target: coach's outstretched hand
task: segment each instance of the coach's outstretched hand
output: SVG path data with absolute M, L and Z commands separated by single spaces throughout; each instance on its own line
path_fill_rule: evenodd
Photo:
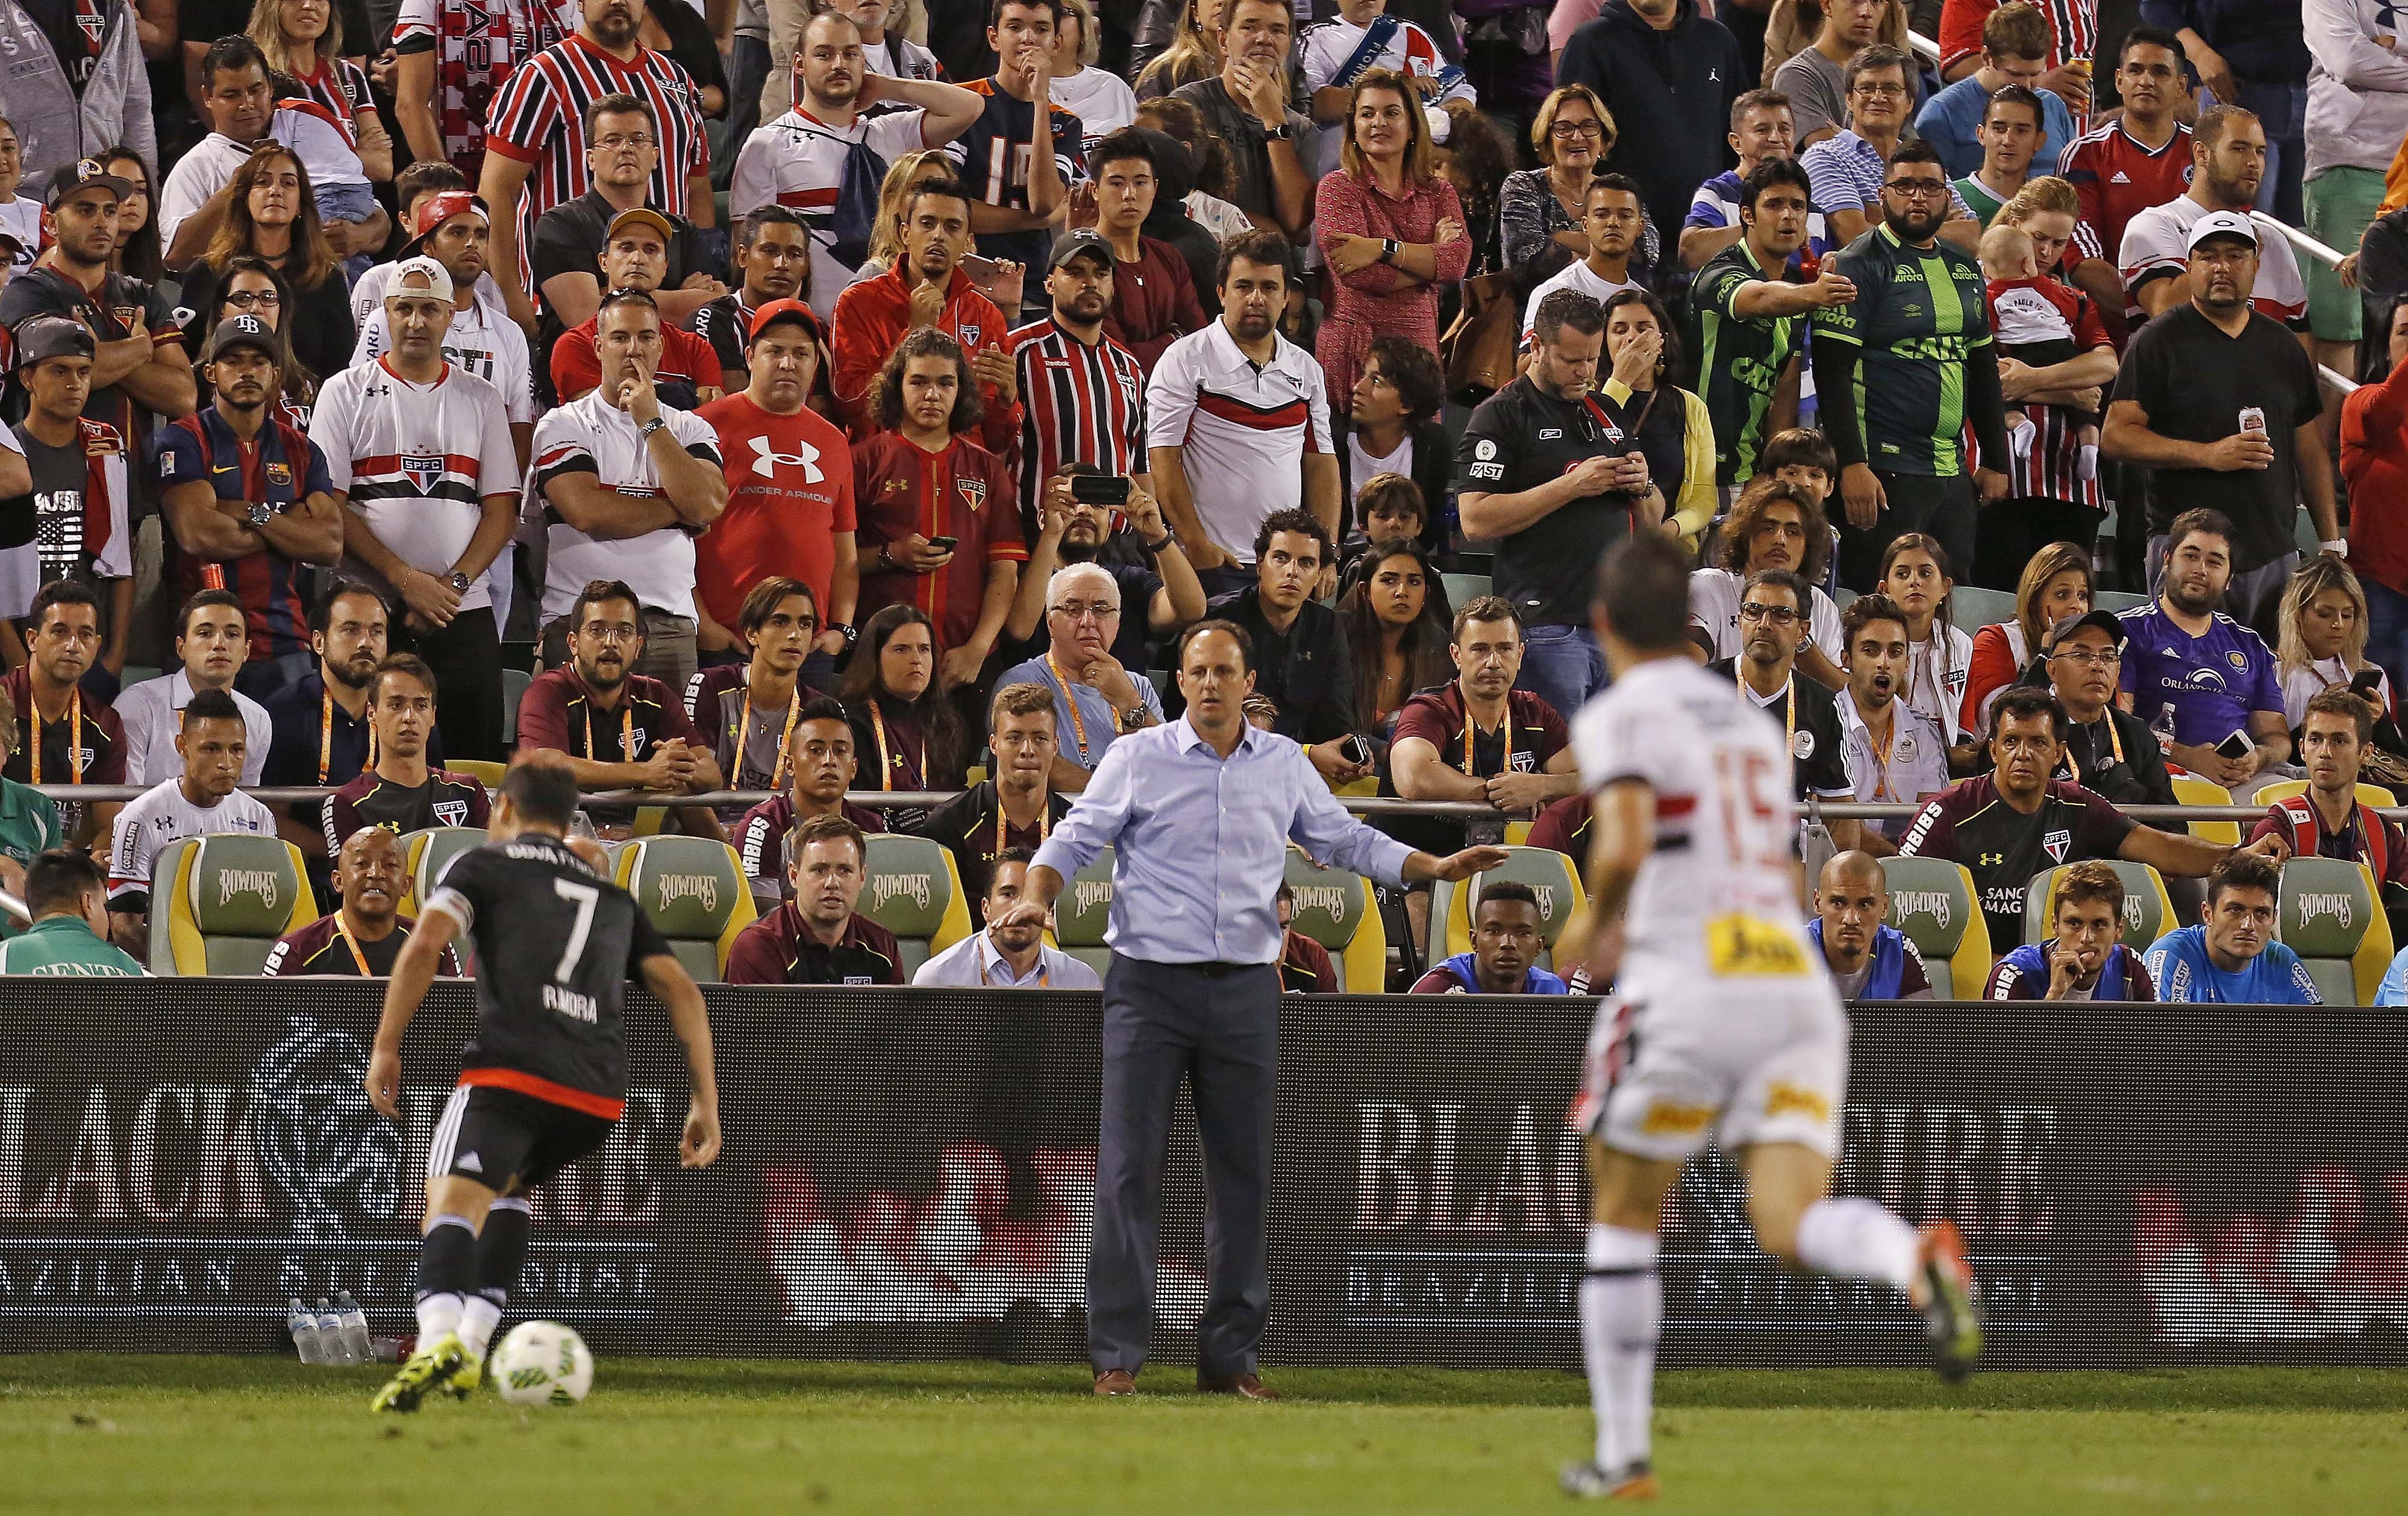
M 1408 881 L 1439 880 L 1460 883 L 1477 874 L 1502 866 L 1511 858 L 1508 850 L 1498 846 L 1476 846 L 1442 857 L 1416 852 L 1405 870 Z M 1423 865 L 1417 873 L 1415 865 Z

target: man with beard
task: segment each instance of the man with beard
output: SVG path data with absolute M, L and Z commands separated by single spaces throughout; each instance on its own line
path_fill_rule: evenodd
M 1856 300 L 1856 287 L 1832 263 L 1822 263 L 1814 279 L 1796 283 L 1789 279 L 1790 259 L 1806 244 L 1813 211 L 1808 176 L 1795 161 L 1774 157 L 1756 164 L 1740 187 L 1740 239 L 1707 261 L 1697 279 L 1692 338 L 1699 367 L 1699 389 L 1713 422 L 1717 451 L 1717 480 L 1727 501 L 1756 474 L 1765 439 L 1795 423 L 1796 402 L 1775 403 L 1794 358 L 1804 349 L 1808 318 L 1817 309 Z
M 198 692 L 213 689 L 232 692 L 247 723 L 248 750 L 241 781 L 246 787 L 260 784 L 273 732 L 272 721 L 262 705 L 234 688 L 247 642 L 245 611 L 239 597 L 225 589 L 199 591 L 182 605 L 174 647 L 179 665 L 172 672 L 131 685 L 113 702 L 127 737 L 127 783 L 148 787 L 181 767 L 174 747 L 182 709 Z
M 795 209 L 805 221 L 811 245 L 811 268 L 805 287 L 814 312 L 827 319 L 866 256 L 876 218 L 884 166 L 908 153 L 950 143 L 979 119 L 984 102 L 966 89 L 935 80 L 906 80 L 875 74 L 868 67 L 857 28 L 843 12 L 831 9 L 813 15 L 802 28 L 794 61 L 795 107 L 756 128 L 738 151 L 730 190 L 730 214 L 738 218 L 770 203 Z M 883 103 L 902 107 L 873 116 L 869 108 Z
M 548 749 L 566 753 L 569 771 L 582 791 L 648 790 L 668 794 L 706 793 L 723 788 L 723 777 L 710 744 L 695 726 L 668 684 L 631 670 L 644 641 L 641 602 L 636 592 L 623 582 L 597 580 L 582 586 L 566 610 L 568 661 L 537 678 L 521 699 L 518 730 L 519 751 Z M 680 817 L 689 829 L 714 836 L 717 829 L 707 809 L 683 808 Z
M 1830 556 L 1830 531 L 1816 502 L 1804 490 L 1777 477 L 1758 476 L 1744 488 L 1719 528 L 1713 566 L 1692 571 L 1688 595 L 1692 637 L 1709 660 L 1737 657 L 1742 648 L 1739 609 L 1747 579 L 1756 572 L 1775 568 L 1796 573 L 1810 586 L 1808 635 L 1799 647 L 1799 665 L 1810 679 L 1835 692 L 1845 684 L 1846 644 L 1838 605 L 1820 588 Z
M 1873 588 L 1888 542 L 1912 531 L 1938 538 L 1961 574 L 1972 572 L 1977 505 L 2004 498 L 2009 453 L 2000 385 L 1985 305 L 1985 281 L 1977 262 L 1938 237 L 1953 195 L 1934 150 L 1912 141 L 1891 155 L 1881 187 L 1882 224 L 1852 240 L 1835 259 L 1857 293 L 1856 300 L 1813 310 L 1813 371 L 1821 422 L 1842 465 L 1842 584 L 1860 591 Z M 1980 466 L 1967 455 L 1962 438 L 1969 422 L 1980 444 Z
M 1751 705 L 1775 716 L 1784 725 L 1784 745 L 1792 756 L 1792 781 L 1795 797 L 1854 800 L 1857 789 L 1848 770 L 1848 748 L 1835 695 L 1815 681 L 1797 678 L 1797 651 L 1805 636 L 1806 585 L 1788 570 L 1759 570 L 1747 577 L 1739 608 L 1742 646 L 1739 656 L 1710 663 L 1707 667 L 1735 681 Z M 1856 847 L 1859 822 L 1835 820 L 1828 829 L 1842 850 Z
M 2296 534 L 2298 503 L 2304 498 L 2323 551 L 2343 556 L 2348 548 L 2338 520 L 2331 461 L 2321 428 L 2322 398 L 2315 364 L 2301 345 L 2251 296 L 2266 283 L 2277 250 L 2288 264 L 2287 243 L 2279 236 L 2262 242 L 2244 210 L 2208 212 L 2189 222 L 2186 270 L 2179 281 L 2157 279 L 2143 291 L 2174 287 L 2188 293 L 2135 333 L 2123 359 L 2100 436 L 2103 454 L 2147 467 L 2151 479 L 2148 563 L 2153 580 L 2163 565 L 2173 510 L 2214 509 L 2229 524 L 2231 575 L 2221 604 L 2261 629 L 2275 624 L 2282 590 L 2300 560 Z M 2129 238 L 2143 236 L 2143 221 L 2136 221 Z
M 1172 341 L 1204 328 L 1208 321 L 1187 257 L 1176 246 L 1142 233 L 1164 190 L 1160 156 L 1162 150 L 1182 150 L 1160 134 L 1131 127 L 1113 133 L 1097 143 L 1089 156 L 1090 183 L 1073 192 L 1071 220 L 1075 226 L 1082 217 L 1082 200 L 1092 197 L 1095 230 L 1110 246 L 1113 266 L 1102 330 L 1135 357 L 1148 377 Z
M 452 366 L 442 349 L 457 304 L 451 275 L 439 261 L 422 255 L 402 261 L 388 284 L 384 306 L 393 349 L 374 364 L 346 368 L 325 380 L 314 407 L 309 436 L 324 456 L 344 527 L 345 561 L 389 588 L 404 611 L 395 640 L 428 660 L 448 694 L 441 726 L 452 756 L 490 760 L 502 755 L 501 650 L 487 570 L 516 531 L 522 473 L 503 396 L 492 384 Z
M 2103 863 L 2094 860 L 2068 866 L 2056 886 L 2052 935 L 2037 944 L 2017 946 L 1993 965 L 1982 997 L 1990 1000 L 2154 1001 L 2156 990 L 2139 954 L 2120 941 L 2126 893 L 2120 877 Z
M 1582 228 L 1588 240 L 1588 252 L 1534 288 L 1525 306 L 1520 338 L 1524 351 L 1529 350 L 1539 306 L 1548 295 L 1559 290 L 1575 290 L 1603 304 L 1616 293 L 1644 288 L 1631 265 L 1643 227 L 1642 204 L 1638 181 L 1621 174 L 1599 174 L 1591 179 L 1584 193 Z
M 46 585 L 36 597 L 27 617 L 26 662 L 1 678 L 19 718 L 19 738 L 0 773 L 26 785 L 117 785 L 124 783 L 126 744 L 122 722 L 112 708 L 101 700 L 87 701 L 81 682 L 91 669 L 101 644 L 100 606 L 93 591 L 75 581 L 64 580 Z M 61 817 L 70 842 L 81 846 L 110 823 L 121 808 L 117 802 L 61 802 Z
M 262 779 L 269 786 L 342 787 L 359 775 L 374 759 L 369 690 L 388 648 L 389 611 L 380 593 L 364 581 L 339 578 L 310 609 L 308 620 L 315 667 L 264 698 L 273 731 Z M 279 834 L 300 848 L 306 860 L 324 857 L 324 802 L 297 802 L 280 815 Z
M 668 242 L 674 232 L 666 218 L 649 208 L 639 207 L 619 213 L 610 223 L 599 261 L 604 287 L 613 293 L 631 291 L 645 294 L 660 316 L 660 340 L 652 372 L 666 404 L 688 413 L 719 397 L 724 370 L 718 354 L 707 340 L 674 324 L 660 301 Z M 599 303 L 591 315 L 561 334 L 549 348 L 546 362 L 552 389 L 564 408 L 590 395 L 602 383 L 602 366 L 597 354 L 602 307 Z
M 721 363 L 723 390 L 729 395 L 744 391 L 749 381 L 749 354 L 757 314 L 773 303 L 808 301 L 812 243 L 808 225 L 799 212 L 774 203 L 757 207 L 736 222 L 732 257 L 738 288 L 710 301 L 693 313 L 693 332 L 711 345 Z M 814 312 L 810 320 L 814 336 L 824 338 L 825 329 Z M 811 375 L 804 375 L 805 391 L 810 389 Z
M 309 672 L 314 663 L 304 565 L 335 565 L 344 551 L 344 526 L 323 452 L 270 408 L 282 391 L 281 347 L 272 327 L 248 312 L 223 320 L 210 337 L 204 371 L 211 385 L 211 405 L 166 425 L 156 438 L 154 457 L 178 581 L 185 595 L 220 588 L 233 590 L 245 611 L 249 657 L 237 660 L 234 687 L 263 703 Z
M 1481 894 L 1472 928 L 1472 950 L 1446 959 L 1416 980 L 1408 993 L 1418 994 L 1551 995 L 1570 994 L 1563 978 L 1536 965 L 1535 959 L 1543 943 L 1539 901 L 1530 886 L 1510 880 L 1489 884 Z
M 2168 877 L 2203 878 L 2235 850 L 2190 836 L 2139 826 L 2090 790 L 2051 779 L 2061 756 L 2066 722 L 2064 709 L 2044 691 L 2020 686 L 2006 690 L 1992 706 L 1988 745 L 1992 772 L 1959 781 L 1928 803 L 1899 843 L 1900 855 L 1944 858 L 1964 865 L 1971 874 L 1994 949 L 2023 942 L 2027 888 L 2033 875 L 2057 865 L 2106 857 L 2147 864 Z M 2285 855 L 2280 838 L 2267 837 L 2240 850 L 2277 862 Z
M 365 826 L 380 828 L 396 837 L 433 827 L 485 827 L 491 808 L 483 784 L 474 777 L 432 766 L 426 753 L 435 730 L 437 693 L 432 672 L 421 659 L 401 652 L 381 662 L 371 686 L 371 722 L 375 753 L 373 765 L 338 790 L 326 806 L 325 848 L 330 855 L 339 855 L 343 840 Z
M 396 834 L 382 826 L 367 824 L 346 837 L 333 865 L 333 881 L 341 900 L 338 908 L 280 939 L 270 951 L 261 971 L 263 977 L 390 977 L 394 964 L 416 922 L 397 910 L 407 886 L 407 854 Z M 463 976 L 454 947 L 446 945 L 440 976 Z
M 1119 507 L 1078 499 L 1071 479 L 1104 473 L 1093 464 L 1073 463 L 1063 465 L 1048 481 L 1037 509 L 1039 531 L 1006 623 L 1005 637 L 1032 656 L 1040 656 L 1052 642 L 1047 596 L 1054 571 L 1070 564 L 1096 564 L 1111 576 L 1120 589 L 1117 606 L 1144 608 L 1141 615 L 1122 616 L 1105 648 L 1124 668 L 1153 668 L 1153 654 L 1159 638 L 1203 618 L 1207 602 L 1203 589 L 1140 476 L 1129 479 L 1126 497 Z
M 2247 799 L 2270 776 L 2265 769 L 2289 761 L 2291 747 L 2277 664 L 2258 633 L 2218 609 L 2229 602 L 2235 529 L 2214 509 L 2188 510 L 2173 522 L 2163 560 L 2161 594 L 2156 602 L 2120 613 L 2119 622 L 2128 637 L 2118 681 L 2123 701 L 2139 720 L 2155 727 L 2162 711 L 2171 710 L 2174 731 L 2165 757 Z M 2206 375 L 2194 375 L 2193 382 L 2211 382 Z
M 445 360 L 462 372 L 489 382 L 501 393 L 522 468 L 527 457 L 535 413 L 529 350 L 524 332 L 510 316 L 495 284 L 485 279 L 491 236 L 490 220 L 485 205 L 474 195 L 453 191 L 427 199 L 414 218 L 415 236 L 400 251 L 405 259 L 423 253 L 445 267 L 454 289 L 453 310 L 441 345 Z M 353 366 L 371 363 L 392 346 L 388 318 L 381 302 L 366 317 L 351 362 Z
M 1304 137 L 1312 129 L 1312 118 L 1290 107 L 1288 74 L 1294 14 L 1283 0 L 1231 0 L 1219 14 L 1220 73 L 1173 91 L 1174 97 L 1195 105 L 1209 129 L 1228 146 L 1237 174 L 1228 196 L 1258 227 L 1301 240 L 1312 219 L 1312 181 L 1299 154 Z
M 78 320 L 44 315 L 26 321 L 17 330 L 17 380 L 29 408 L 12 429 L 11 444 L 30 473 L 30 492 L 12 504 L 7 536 L 14 541 L 0 556 L 0 643 L 13 663 L 22 657 L 14 621 L 26 613 L 42 586 L 67 579 L 103 596 L 102 649 L 85 681 L 102 699 L 114 699 L 125 663 L 135 601 L 127 434 L 88 416 L 96 347 L 92 331 Z
M 2324 857 L 2363 864 L 2369 868 L 2393 918 L 2395 939 L 2400 936 L 2401 908 L 2408 903 L 2400 892 L 2408 886 L 2408 834 L 2358 799 L 2357 788 L 2363 756 L 2372 745 L 2378 707 L 2368 698 L 2346 687 L 2324 690 L 2309 701 L 2300 726 L 2300 751 L 2310 779 L 2306 792 L 2275 803 L 2252 831 L 2252 838 L 2277 834 L 2294 856 Z
M 695 592 L 706 651 L 724 651 L 724 629 L 737 625 L 760 585 L 780 578 L 799 581 L 824 624 L 814 626 L 806 647 L 824 679 L 833 682 L 835 657 L 845 651 L 858 600 L 857 510 L 852 447 L 841 432 L 808 407 L 824 349 L 821 325 L 807 304 L 779 297 L 749 312 L 750 365 L 728 368 L 744 386 L 695 412 L 716 435 L 727 490 L 726 508 L 695 545 Z M 800 235 L 788 224 L 764 223 L 760 235 Z M 787 215 L 775 207 L 754 215 Z
M 982 414 L 981 436 L 989 451 L 1002 458 L 1016 444 L 1021 424 L 1017 377 L 1004 316 L 959 266 L 970 249 L 970 195 L 958 182 L 925 184 L 907 194 L 901 213 L 903 250 L 895 266 L 877 278 L 852 285 L 835 301 L 832 355 L 834 398 L 853 439 L 861 442 L 888 423 L 880 417 L 879 376 L 908 334 L 929 327 L 957 341 L 976 383 Z
M 1164 717 L 1158 692 L 1142 671 L 1135 673 L 1113 653 L 1125 611 L 1120 579 L 1101 564 L 1089 559 L 1058 568 L 1045 581 L 1047 649 L 1040 656 L 1004 672 L 997 683 L 1006 687 L 1025 682 L 1047 687 L 1055 700 L 1057 753 L 1052 768 L 1051 788 L 1065 794 L 1082 794 L 1096 767 L 1119 736 L 1159 723 Z M 1068 733 L 1071 743 L 1062 746 L 1060 737 Z
M 577 33 L 536 54 L 512 72 L 494 100 L 479 193 L 495 215 L 491 263 L 527 279 L 530 266 L 522 252 L 545 213 L 585 193 L 594 177 L 588 151 L 602 135 L 591 111 L 605 95 L 631 93 L 651 108 L 651 143 L 622 143 L 621 150 L 657 149 L 643 203 L 669 216 L 691 219 L 697 227 L 710 228 L 714 208 L 708 150 L 695 82 L 667 54 L 643 47 L 638 38 L 646 0 L 583 0 Z M 616 118 L 623 136 L 633 137 L 624 115 Z
M 608 296 L 595 318 L 596 388 L 547 415 L 538 431 L 533 476 L 549 522 L 543 612 L 549 643 L 565 636 L 564 621 L 592 583 L 606 580 L 636 586 L 642 613 L 642 655 L 629 664 L 681 693 L 697 669 L 695 539 L 719 518 L 730 494 L 716 436 L 708 421 L 671 405 L 654 385 L 665 336 L 657 307 L 646 293 L 622 289 Z
M 994 75 L 967 85 L 983 103 L 980 118 L 945 150 L 974 198 L 970 222 L 982 256 L 1030 269 L 1046 254 L 1052 222 L 1073 184 L 1083 179 L 1083 128 L 1078 118 L 1051 100 L 1054 36 L 1063 16 L 1060 0 L 995 0 L 987 36 L 998 58 Z M 1010 314 L 1032 317 L 1045 307 L 1040 297 L 1025 303 L 1035 308 Z
M 1051 790 L 1050 779 L 1057 751 L 1055 701 L 1052 691 L 1040 683 L 1025 682 L 1000 686 L 990 704 L 988 748 L 996 763 L 994 774 L 929 813 L 910 831 L 942 843 L 953 856 L 965 893 L 972 899 L 988 900 L 990 877 L 1009 852 L 1039 847 L 1070 807 L 1069 798 Z
M 2249 110 L 2219 104 L 2200 111 L 2189 143 L 2193 174 L 2183 194 L 2133 215 L 2125 231 L 2116 259 L 2128 293 L 2128 316 L 2135 324 L 2198 298 L 2204 282 L 2188 267 L 2200 222 L 2217 211 L 2246 220 L 2255 205 L 2267 160 L 2267 136 L 2259 120 Z M 2263 314 L 2306 338 L 2306 288 L 2288 240 L 2279 236 L 2260 249 L 2255 281 L 2241 296 Z
M 820 694 L 804 701 L 784 741 L 781 766 L 788 779 L 782 791 L 747 811 L 734 829 L 734 839 L 753 894 L 765 915 L 788 897 L 791 887 L 789 840 L 799 824 L 823 816 L 847 820 L 866 835 L 885 832 L 882 813 L 851 804 L 846 798 L 856 772 L 852 726 L 841 704 Z
M 984 930 L 926 961 L 911 980 L 915 987 L 1084 990 L 1100 991 L 1102 981 L 1092 967 L 1045 941 L 1042 922 L 1023 918 L 1006 921 L 1006 910 L 1025 894 L 1028 865 L 1035 856 L 1032 849 L 1014 845 L 997 855 L 978 896 Z
M 1111 244 L 1093 231 L 1071 230 L 1053 247 L 1044 289 L 1051 307 L 1047 318 L 1018 328 L 1010 335 L 1024 417 L 1019 451 L 1021 487 L 1015 503 L 1031 524 L 1039 516 L 1041 491 L 1068 463 L 1083 463 L 1140 486 L 1148 485 L 1144 403 L 1145 371 L 1139 358 L 1105 331 L 1116 283 L 1116 254 Z
M 590 187 L 581 194 L 543 213 L 536 222 L 530 257 L 535 288 L 541 297 L 541 319 L 537 333 L 538 350 L 548 353 L 560 333 L 590 319 L 611 286 L 597 275 L 612 225 L 624 211 L 660 207 L 647 196 L 661 157 L 658 121 L 647 99 L 630 93 L 600 95 L 584 109 L 585 149 L 591 172 Z M 698 236 L 690 221 L 662 214 L 666 226 L 666 266 L 655 292 L 669 321 L 681 323 L 725 293 L 725 286 L 703 268 Z
M 1864 850 L 1838 852 L 1823 865 L 1814 893 L 1815 914 L 1806 929 L 1843 1000 L 1930 1000 L 1936 995 L 1918 950 L 1902 933 L 1885 923 L 1889 905 L 1885 876 L 1878 858 Z
M 860 828 L 841 816 L 816 816 L 796 823 L 788 840 L 790 895 L 781 906 L 744 928 L 732 946 L 725 968 L 726 982 L 737 984 L 902 985 L 901 952 L 891 932 L 853 909 L 866 881 L 866 840 Z
M 2279 865 L 2272 859 L 2242 852 L 2222 859 L 2210 875 L 2201 922 L 2168 931 L 2146 950 L 2143 960 L 2163 1003 L 2320 1006 L 2321 994 L 2293 950 L 2275 939 L 2281 887 Z
M 1889 597 L 1876 594 L 1853 600 L 1842 619 L 1847 681 L 1845 697 L 1837 703 L 1844 735 L 1847 766 L 1856 785 L 1854 798 L 1862 803 L 1921 805 L 1948 786 L 1948 737 L 1936 722 L 1899 696 L 1910 675 L 1911 656 L 1905 614 Z M 1890 837 L 1904 829 L 1901 822 L 1861 822 L 1859 844 L 1868 854 L 1881 856 L 1896 852 Z
M 2122 669 L 2135 659 L 2128 653 L 2125 623 L 2112 612 L 2099 610 L 2060 620 L 2048 635 L 2042 659 L 2048 688 L 2067 712 L 2069 722 L 2062 760 L 2053 777 L 2087 788 L 2117 806 L 2177 804 L 2164 754 L 2151 727 L 2115 703 Z

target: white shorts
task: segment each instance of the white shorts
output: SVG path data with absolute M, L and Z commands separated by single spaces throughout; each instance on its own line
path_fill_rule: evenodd
M 1655 994 L 1642 983 L 1600 1005 L 1586 1053 L 1583 1093 L 1571 1117 L 1575 1125 L 1615 1150 L 1656 1161 L 1682 1160 L 1713 1140 L 1727 1151 L 1765 1143 L 1795 1143 L 1836 1158 L 1847 1059 L 1848 1023 L 1835 991 L 1825 978 L 1711 979 L 1698 976 Z

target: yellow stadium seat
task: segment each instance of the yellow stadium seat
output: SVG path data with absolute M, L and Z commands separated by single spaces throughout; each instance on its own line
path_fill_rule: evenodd
M 2308 781 L 2303 779 L 2267 784 L 2258 791 L 2257 799 L 2269 807 L 2307 793 Z M 2383 808 L 2390 808 L 2400 804 L 2394 792 L 2387 788 L 2360 781 L 2355 787 L 2356 797 L 2361 804 Z
M 256 976 L 277 940 L 319 918 L 300 851 L 279 837 L 231 834 L 185 838 L 169 845 L 154 859 L 148 957 L 153 974 L 181 976 Z
M 974 929 L 953 852 L 929 838 L 895 834 L 876 834 L 867 838 L 867 880 L 856 909 L 895 935 L 903 956 L 902 974 L 907 982 L 928 958 L 965 939 Z
M 414 918 L 441 878 L 443 872 L 459 854 L 484 844 L 489 835 L 484 828 L 456 827 L 432 827 L 405 834 L 399 838 L 404 851 L 406 866 L 404 896 L 398 908 L 401 913 Z
M 2188 775 L 2172 775 L 2171 779 L 2176 803 L 2187 806 L 2229 806 L 2234 803 L 2229 792 L 2210 780 Z M 2237 846 L 2242 839 L 2240 823 L 2228 821 L 2193 821 L 2186 824 L 2193 837 L 2229 846 Z
M 1530 885 L 1540 901 L 1541 936 L 1545 946 L 1539 956 L 1538 966 L 1554 969 L 1554 947 L 1566 931 L 1584 922 L 1587 911 L 1586 897 L 1570 860 L 1554 850 L 1523 846 L 1508 847 L 1508 863 L 1460 885 L 1440 880 L 1434 885 L 1430 914 L 1429 963 L 1433 965 L 1453 955 L 1471 950 L 1472 913 L 1482 889 L 1491 882 L 1510 880 Z
M 2327 1004 L 2372 1006 L 2394 951 L 2394 937 L 2372 872 L 2364 864 L 2316 857 L 2294 857 L 2283 867 L 2278 919 L 2278 937 L 2298 954 Z
M 1295 899 L 1291 929 L 1318 942 L 1329 954 L 1340 977 L 1339 991 L 1348 994 L 1381 994 L 1386 990 L 1387 946 L 1384 923 L 1372 885 L 1361 876 L 1344 870 L 1322 868 L 1298 849 L 1290 847 L 1284 877 Z
M 497 792 L 507 773 L 507 765 L 502 762 L 463 759 L 446 762 L 442 766 L 450 772 L 476 778 L 489 793 Z
M 723 980 L 728 955 L 738 934 L 756 919 L 757 911 L 738 857 L 731 847 L 714 839 L 662 835 L 634 841 L 614 856 L 615 879 L 633 894 L 690 975 L 700 981 Z
M 2124 860 L 2099 860 L 2117 874 L 2126 890 L 2120 941 L 2137 954 L 2144 952 L 2163 933 L 2189 923 L 2178 921 L 2162 878 L 2150 865 Z M 2025 945 L 2034 945 L 2052 936 L 2057 887 L 2067 865 L 2036 873 L 2028 885 L 2025 919 Z
M 1970 871 L 1947 859 L 1895 856 L 1881 859 L 1889 902 L 1887 922 L 1914 943 L 1940 998 L 1974 999 L 1981 995 L 1994 960 L 1986 923 Z

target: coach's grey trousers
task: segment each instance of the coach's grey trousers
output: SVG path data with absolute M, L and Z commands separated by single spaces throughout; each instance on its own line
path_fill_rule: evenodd
M 1096 1207 L 1087 1284 L 1089 1353 L 1096 1372 L 1140 1369 L 1146 1356 L 1154 1311 L 1159 1203 L 1175 1099 L 1182 1076 L 1191 1081 L 1206 1180 L 1209 1299 L 1198 1327 L 1198 1378 L 1213 1381 L 1253 1372 L 1268 1307 L 1266 1214 L 1276 1080 L 1280 982 L 1276 965 L 1178 965 L 1149 962 L 1113 954 L 1104 980 Z

